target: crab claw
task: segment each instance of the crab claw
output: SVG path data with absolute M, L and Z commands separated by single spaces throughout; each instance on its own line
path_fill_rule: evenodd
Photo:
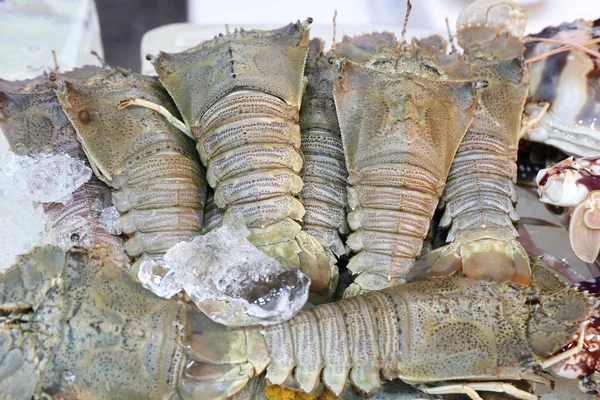
M 586 199 L 589 193 L 595 190 L 600 190 L 600 159 L 596 157 L 574 159 L 571 157 L 553 166 L 543 169 L 539 171 L 536 180 L 539 195 L 542 202 L 558 206 L 567 207 L 574 207 Z
M 583 261 L 589 263 L 593 263 L 600 251 L 600 191 L 595 191 L 589 194 L 588 198 L 578 205 L 572 215 L 569 228 L 569 234 L 571 246 L 575 254 Z
M 579 341 L 583 341 L 583 348 L 574 354 L 551 367 L 553 372 L 559 376 L 571 379 L 578 379 L 580 390 L 589 394 L 595 394 L 600 393 L 600 285 L 600 276 L 593 279 L 577 283 L 571 286 L 581 292 L 584 292 L 594 300 L 592 312 L 588 319 L 584 330 L 570 343 L 558 352 L 563 352 L 569 348 L 573 347 L 573 343 Z M 583 340 L 581 336 L 583 333 Z
M 538 174 L 537 179 L 538 191 L 542 202 L 565 207 L 576 207 L 572 215 L 569 230 L 571 246 L 578 258 L 587 263 L 594 262 L 600 250 L 600 158 L 582 158 L 576 160 L 569 158 L 551 167 L 541 170 Z

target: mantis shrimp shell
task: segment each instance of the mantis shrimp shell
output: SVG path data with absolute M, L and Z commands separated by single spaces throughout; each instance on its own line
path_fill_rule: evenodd
M 42 76 L 31 80 L 16 82 L 0 80 L 0 126 L 14 154 L 36 156 L 43 154 L 64 154 L 87 163 L 87 159 L 80 144 L 77 139 L 75 130 L 66 116 L 54 91 L 48 84 L 48 76 Z M 100 213 L 102 208 L 112 205 L 109 187 L 92 175 L 90 179 L 72 193 L 72 199 L 65 203 L 43 203 L 44 212 L 48 220 L 47 229 L 60 244 L 68 243 L 69 248 L 72 235 L 77 235 L 79 245 L 89 248 L 98 247 L 106 247 L 112 249 L 112 257 L 120 264 L 125 265 L 130 262 L 123 250 L 122 239 L 106 232 L 100 223 Z M 63 77 L 76 80 L 81 80 L 101 72 L 97 67 L 89 66 L 60 75 Z
M 302 95 L 304 66 L 307 53 L 309 23 L 295 23 L 275 31 L 239 31 L 204 42 L 193 48 L 177 54 L 162 53 L 152 61 L 160 79 L 173 98 L 197 143 L 197 150 L 207 170 L 207 181 L 214 189 L 214 203 L 225 211 L 224 220 L 240 219 L 247 225 L 251 233 L 249 240 L 259 248 L 285 265 L 299 268 L 311 278 L 311 293 L 326 296 L 332 293 L 336 281 L 337 268 L 330 264 L 323 248 L 317 240 L 302 229 L 300 223 L 306 211 L 297 197 L 304 184 L 299 174 L 304 164 L 300 150 L 299 109 Z
M 566 358 L 546 360 L 566 347 L 571 348 L 573 339 L 587 327 L 593 304 L 587 293 L 566 288 L 554 274 L 534 266 L 532 288 L 472 280 L 459 276 L 415 282 L 357 296 L 302 311 L 288 321 L 268 327 L 227 327 L 213 322 L 181 300 L 160 298 L 144 288 L 127 272 L 109 259 L 109 250 L 72 248 L 68 253 L 48 245 L 18 257 L 17 262 L 0 273 L 0 398 L 22 400 L 34 398 L 71 399 L 222 399 L 239 392 L 250 380 L 265 371 L 269 383 L 319 395 L 325 387 L 338 396 L 350 383 L 366 393 L 380 388 L 381 380 L 403 379 L 423 390 L 443 394 L 458 386 L 500 391 L 512 385 L 500 381 L 522 379 L 548 383 L 534 372 L 534 367 L 555 365 Z M 528 393 L 518 392 L 522 399 L 538 399 Z
M 571 342 L 592 311 L 592 303 L 586 294 L 567 288 L 551 273 L 541 268 L 536 274 L 535 290 L 539 291 L 540 306 L 533 308 L 525 302 L 529 291 L 514 285 L 470 280 L 461 276 L 407 283 L 350 297 L 338 302 L 321 305 L 301 312 L 287 322 L 264 328 L 225 329 L 199 314 L 190 315 L 191 326 L 188 355 L 193 362 L 187 365 L 181 387 L 194 387 L 194 392 L 181 393 L 184 399 L 218 399 L 230 396 L 242 388 L 250 378 L 266 370 L 266 378 L 269 383 L 316 395 L 327 389 L 339 396 L 349 383 L 361 391 L 371 394 L 381 386 L 381 376 L 386 380 L 402 379 L 425 390 L 443 388 L 444 382 L 461 383 L 528 379 L 535 377 L 530 367 L 543 364 L 544 360 Z M 450 393 L 439 389 L 434 393 Z M 531 395 L 520 399 L 538 398 Z
M 96 175 L 113 189 L 113 201 L 121 214 L 120 223 L 123 232 L 130 236 L 123 246 L 130 256 L 137 257 L 144 253 L 156 256 L 164 254 L 170 247 L 200 232 L 206 193 L 205 175 L 197 157 L 192 141 L 176 130 L 161 116 L 145 108 L 116 109 L 121 101 L 133 97 L 147 99 L 175 111 L 166 93 L 157 79 L 110 68 L 80 84 L 55 77 L 58 86 L 57 93 L 65 112 L 75 128 L 79 139 Z
M 517 167 L 516 163 L 522 112 L 528 89 L 527 75 L 522 58 L 524 47 L 519 40 L 523 34 L 525 15 L 517 4 L 506 0 L 482 0 L 474 3 L 464 10 L 457 23 L 458 40 L 471 60 L 472 70 L 477 79 L 487 82 L 487 86 L 481 93 L 474 119 L 458 149 L 449 174 L 441 204 L 446 209 L 439 225 L 449 229 L 447 240 L 451 244 L 429 253 L 419 263 L 433 263 L 432 276 L 448 274 L 460 269 L 470 278 L 515 282 L 528 286 L 530 278 L 529 260 L 526 252 L 517 239 L 518 233 L 514 226 L 518 218 L 514 205 L 517 200 L 517 194 L 513 183 L 516 179 Z
M 444 40 L 437 37 L 398 46 L 395 37 L 388 33 L 363 35 L 354 39 L 346 38 L 336 46 L 336 55 L 344 58 L 339 63 L 339 71 L 334 81 L 334 93 L 349 176 L 348 203 L 351 210 L 347 219 L 354 232 L 348 237 L 347 246 L 359 253 L 351 258 L 348 267 L 357 277 L 347 293 L 355 293 L 361 290 L 373 290 L 405 281 L 421 249 L 432 217 L 443 190 L 450 165 L 460 142 L 473 118 L 477 98 L 474 81 L 467 64 L 458 55 L 446 56 Z
M 204 219 L 201 233 L 204 234 L 209 232 L 218 227 L 222 225 L 224 213 L 223 210 L 219 209 L 214 202 L 214 193 L 211 189 L 207 190 L 206 204 L 204 210 Z
M 332 91 L 333 87 L 333 71 L 327 56 L 323 54 L 323 42 L 319 39 L 313 39 L 309 44 L 309 51 L 305 73 L 307 82 L 300 112 L 301 148 L 305 163 L 302 177 L 304 184 L 300 197 L 306 210 L 303 221 L 306 232 L 317 238 L 330 255 L 330 259 L 335 263 L 335 258 L 346 254 L 347 250 L 340 236 L 348 233 L 349 229 L 346 219 L 347 189 L 347 174 L 342 144 Z
M 187 306 L 181 302 L 159 298 L 141 286 L 129 273 L 112 262 L 109 250 L 100 248 L 87 251 L 76 247 L 66 253 L 55 247 L 34 248 L 30 254 L 19 256 L 17 263 L 1 272 L 0 311 L 2 318 L 0 333 L 0 366 L 4 372 L 0 378 L 0 399 L 29 400 L 33 398 L 50 398 L 58 400 L 79 399 L 176 399 L 178 385 L 186 360 L 182 345 L 185 335 L 184 329 Z

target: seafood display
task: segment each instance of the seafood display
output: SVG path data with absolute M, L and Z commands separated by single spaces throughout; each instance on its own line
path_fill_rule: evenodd
M 329 298 L 337 282 L 337 267 L 331 265 L 322 245 L 299 225 L 306 210 L 297 197 L 303 186 L 303 181 L 299 174 L 303 166 L 300 144 L 299 112 L 303 86 L 303 74 L 308 48 L 308 27 L 312 20 L 299 22 L 274 31 L 239 31 L 204 42 L 189 50 L 174 54 L 163 53 L 151 59 L 161 82 L 172 96 L 197 145 L 198 153 L 207 170 L 207 181 L 214 190 L 214 202 L 220 209 L 225 209 L 224 220 L 241 219 L 251 231 L 250 241 L 269 255 L 277 259 L 284 265 L 298 268 L 311 278 L 311 289 L 315 303 Z
M 115 206 L 120 213 L 120 227 L 128 237 L 123 246 L 129 256 L 137 258 L 144 254 L 157 257 L 165 253 L 170 247 L 199 233 L 202 225 L 206 191 L 205 173 L 199 161 L 191 140 L 175 129 L 161 116 L 145 108 L 118 109 L 120 102 L 133 97 L 140 97 L 161 105 L 176 112 L 167 94 L 157 79 L 106 67 L 99 73 L 80 83 L 53 74 L 50 78 L 57 86 L 56 92 L 65 112 L 77 132 L 77 136 L 96 176 L 113 189 L 112 195 Z
M 582 338 L 593 310 L 592 300 L 587 293 L 568 288 L 543 266 L 534 268 L 531 288 L 473 280 L 458 276 L 410 283 L 353 297 L 300 312 L 288 322 L 265 328 L 228 328 L 213 322 L 182 301 L 162 299 L 144 289 L 124 270 L 109 260 L 107 249 L 86 250 L 75 248 L 66 253 L 56 247 L 43 247 L 19 258 L 16 264 L 0 273 L 1 291 L 0 367 L 2 371 L 0 397 L 15 399 L 50 396 L 55 399 L 78 398 L 144 398 L 218 399 L 234 395 L 252 378 L 266 369 L 268 381 L 319 394 L 326 388 L 337 395 L 342 393 L 348 381 L 366 393 L 380 387 L 380 373 L 387 380 L 400 378 L 428 393 L 464 393 L 474 400 L 481 391 L 505 392 L 519 399 L 538 398 L 512 385 L 511 381 L 527 380 L 549 384 L 549 380 L 535 370 L 555 366 L 581 350 L 582 340 L 572 344 L 574 337 Z
M 348 269 L 357 276 L 346 294 L 354 294 L 364 290 L 374 290 L 404 282 L 422 247 L 430 222 L 443 190 L 453 157 L 467 129 L 472 121 L 477 101 L 476 84 L 467 62 L 459 55 L 446 55 L 443 39 L 434 37 L 428 40 L 398 43 L 391 33 L 374 34 L 345 39 L 336 46 L 336 55 L 340 58 L 333 91 L 338 114 L 349 177 L 348 200 L 349 209 L 348 220 L 353 232 L 347 239 L 347 246 L 358 253 L 349 260 Z
M 47 221 L 44 239 L 0 272 L 0 399 L 344 399 L 391 398 L 540 400 L 538 383 L 553 389 L 552 374 L 577 381 L 582 392 L 600 395 L 600 277 L 556 266 L 518 223 L 516 182 L 519 141 L 523 136 L 583 158 L 544 159 L 536 181 L 541 202 L 562 208 L 574 253 L 586 263 L 595 266 L 600 248 L 600 145 L 596 135 L 599 23 L 580 20 L 525 37 L 526 14 L 511 0 L 476 0 L 458 17 L 456 41 L 436 35 L 406 40 L 406 21 L 400 40 L 389 31 L 344 38 L 327 49 L 323 40 L 309 37 L 311 18 L 273 30 L 234 30 L 182 52 L 148 56 L 159 77 L 149 77 L 105 64 L 46 74 L 28 81 L 11 82 L 0 79 L 0 127 L 12 151 L 0 157 L 0 172 L 45 189 L 55 183 L 53 167 L 38 179 L 29 165 L 43 170 L 52 156 L 59 175 L 67 171 L 68 187 L 30 197 L 36 207 L 41 204 Z M 549 267 L 576 283 L 568 287 Z
M 457 21 L 457 41 L 469 58 L 473 73 L 478 79 L 487 83 L 486 88 L 481 91 L 474 119 L 459 147 L 450 170 L 441 204 L 445 208 L 439 226 L 449 229 L 446 241 L 451 245 L 432 251 L 420 260 L 424 268 L 431 264 L 430 276 L 448 275 L 460 268 L 466 276 L 477 279 L 494 280 L 500 282 L 511 281 L 524 285 L 529 285 L 530 272 L 528 255 L 517 239 L 518 233 L 515 224 L 518 218 L 515 208 L 517 195 L 514 184 L 516 180 L 518 143 L 523 109 L 528 88 L 527 76 L 522 59 L 524 48 L 522 41 L 526 19 L 525 14 L 517 4 L 508 1 L 494 6 L 489 2 L 474 2 L 462 12 Z
M 596 124 L 600 115 L 598 100 L 600 84 L 598 72 L 600 34 L 599 21 L 587 21 L 582 19 L 569 23 L 565 23 L 557 27 L 549 27 L 538 33 L 525 38 L 526 51 L 525 56 L 529 65 L 531 86 L 525 111 L 523 134 L 527 140 L 542 142 L 556 147 L 571 155 L 578 156 L 596 156 L 600 154 L 600 126 Z

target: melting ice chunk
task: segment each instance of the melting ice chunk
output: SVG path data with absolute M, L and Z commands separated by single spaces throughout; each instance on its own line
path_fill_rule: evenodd
M 201 310 L 216 322 L 231 326 L 259 324 L 266 325 L 277 323 L 288 319 L 301 309 L 307 300 L 310 281 L 308 277 L 295 268 L 286 267 L 253 246 L 247 239 L 249 232 L 245 226 L 236 224 L 226 224 L 202 236 L 198 236 L 189 242 L 181 242 L 169 249 L 162 260 L 144 260 L 141 264 L 138 276 L 143 285 L 162 297 L 170 297 L 182 288 Z
M 120 215 L 118 211 L 114 205 L 109 207 L 105 208 L 101 211 L 99 222 L 103 229 L 108 233 L 114 235 L 121 235 L 121 229 L 119 221 Z
M 154 259 L 148 255 L 144 254 L 141 259 L 139 268 L 138 277 L 143 286 L 150 290 L 158 296 L 169 299 L 183 289 L 183 285 L 178 279 L 175 273 L 176 266 L 169 264 L 165 259 Z
M 70 199 L 70 194 L 90 179 L 92 172 L 90 168 L 85 165 L 84 161 L 73 158 L 65 154 L 40 154 L 32 156 L 25 156 L 17 155 L 11 152 L 7 152 L 0 156 L 0 167 L 6 176 L 11 180 L 34 201 L 43 202 L 60 202 L 64 203 Z

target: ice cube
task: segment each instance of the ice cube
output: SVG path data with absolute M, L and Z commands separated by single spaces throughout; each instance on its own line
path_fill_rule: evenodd
M 41 154 L 30 156 L 22 156 L 9 152 L 0 155 L 0 168 L 4 173 L 11 180 L 34 201 L 43 202 L 57 202 L 66 203 L 70 198 L 70 194 L 90 179 L 92 172 L 85 162 L 71 157 L 65 154 Z
M 274 324 L 291 318 L 307 301 L 310 279 L 297 269 L 287 267 L 260 251 L 247 240 L 250 231 L 241 223 L 228 223 L 204 235 L 197 236 L 188 242 L 181 242 L 169 249 L 162 260 L 142 263 L 138 276 L 144 285 L 162 297 L 170 297 L 174 294 L 166 288 L 173 290 L 178 287 L 172 280 L 179 282 L 183 289 L 200 309 L 216 322 L 231 326 L 260 324 L 265 325 Z
M 181 291 L 183 287 L 182 283 L 177 279 L 172 265 L 168 265 L 164 259 L 155 259 L 145 254 L 144 254 L 139 262 L 139 267 L 138 278 L 144 287 L 154 292 L 157 296 L 169 299 L 170 298 Z
M 118 211 L 115 206 L 111 206 L 106 208 L 102 209 L 99 221 L 102 228 L 108 233 L 114 235 L 121 235 L 121 229 L 119 221 L 120 215 Z

